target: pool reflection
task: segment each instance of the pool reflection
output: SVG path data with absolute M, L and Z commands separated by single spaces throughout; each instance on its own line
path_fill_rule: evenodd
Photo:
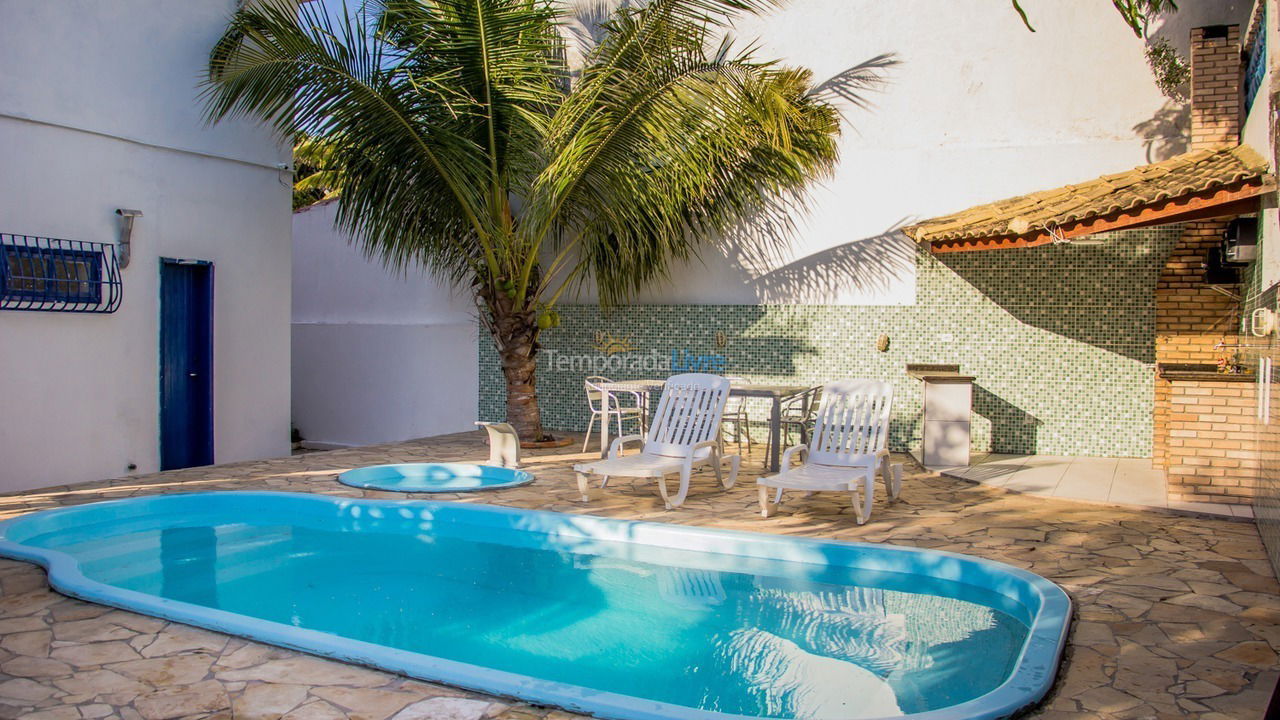
M 217 535 L 213 527 L 176 527 L 162 529 L 159 534 L 160 542 L 161 593 L 163 597 L 213 608 L 219 608 L 217 576 Z

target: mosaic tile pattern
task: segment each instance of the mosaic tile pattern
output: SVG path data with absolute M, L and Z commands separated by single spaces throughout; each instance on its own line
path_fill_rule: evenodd
M 617 379 L 660 376 L 664 373 L 628 366 L 652 353 L 669 361 L 672 351 L 724 356 L 727 373 L 761 381 L 818 383 L 841 376 L 868 377 L 892 381 L 897 394 L 891 444 L 897 451 L 913 446 L 919 436 L 921 386 L 904 374 L 907 363 L 958 363 L 976 378 L 972 440 L 976 451 L 1146 457 L 1151 449 L 1154 346 L 1154 287 L 1165 258 L 1181 234 L 1180 225 L 1113 233 L 1106 244 L 1046 246 L 1029 250 L 917 256 L 917 303 L 909 306 L 745 305 L 668 306 L 651 305 L 617 308 L 606 314 L 593 305 L 562 306 L 563 326 L 544 334 L 538 385 L 545 425 L 551 429 L 580 431 L 588 421 L 581 381 L 592 373 Z M 504 415 L 505 394 L 496 356 L 487 337 L 480 337 L 480 418 L 499 421 Z M 635 352 L 606 356 L 595 348 L 604 335 L 629 342 Z M 883 333 L 891 338 L 888 352 L 876 351 L 876 338 Z M 717 333 L 723 333 L 724 347 L 717 347 Z M 763 420 L 764 405 L 752 412 Z

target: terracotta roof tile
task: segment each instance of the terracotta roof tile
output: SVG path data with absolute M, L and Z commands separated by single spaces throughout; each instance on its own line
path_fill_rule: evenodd
M 1185 153 L 1160 162 L 1102 176 L 1094 180 L 1035 192 L 978 206 L 904 227 L 903 232 L 919 242 L 988 238 L 1037 232 L 1054 225 L 1061 225 L 1239 182 L 1264 178 L 1269 170 L 1266 160 L 1249 146 L 1241 145 Z

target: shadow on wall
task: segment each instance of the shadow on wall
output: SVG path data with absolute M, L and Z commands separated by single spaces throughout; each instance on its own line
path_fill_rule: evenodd
M 822 303 L 831 301 L 850 288 L 863 292 L 884 292 L 914 271 L 915 244 L 898 231 L 893 228 L 879 235 L 847 243 L 806 256 L 755 277 L 754 284 L 762 301 L 772 303 Z
M 1144 140 L 1147 161 L 1152 164 L 1189 151 L 1190 115 L 1190 105 L 1169 100 L 1149 119 L 1137 124 L 1133 128 L 1134 132 Z
M 723 328 L 727 336 L 732 339 L 723 350 L 728 371 L 735 374 L 747 373 L 759 376 L 793 377 L 798 373 L 797 359 L 803 356 L 817 355 L 820 351 L 807 339 L 811 337 L 811 321 L 806 318 L 794 317 L 788 320 L 785 327 L 775 329 L 771 326 L 776 320 L 767 317 L 764 308 L 745 306 L 742 316 L 755 315 L 751 319 L 735 317 L 734 327 Z
M 1102 245 L 1069 244 L 1010 250 L 950 253 L 936 256 L 940 263 L 1016 319 L 1029 325 L 1148 364 L 1155 362 L 1155 287 L 1165 260 L 1181 233 L 1180 225 L 1109 233 Z
M 596 305 L 563 305 L 564 326 L 544 337 L 544 350 L 539 356 L 538 389 L 544 425 L 557 430 L 583 430 L 585 425 L 583 380 L 589 375 L 601 375 L 617 380 L 665 377 L 671 361 L 670 373 L 717 370 L 722 361 L 724 373 L 779 377 L 796 377 L 807 358 L 820 352 L 811 341 L 811 320 L 799 315 L 756 305 L 710 306 L 694 309 L 657 305 L 633 305 L 617 307 L 605 314 Z M 482 377 L 492 378 L 491 391 L 480 393 L 480 417 L 498 419 L 504 416 L 505 389 L 501 385 L 496 353 L 482 344 L 480 355 Z M 616 339 L 630 348 L 611 352 L 601 350 L 607 339 Z M 704 367 L 703 363 L 715 363 L 718 367 Z
M 722 306 L 719 312 L 686 314 L 673 318 L 668 308 L 661 306 L 634 306 L 617 309 L 598 318 L 599 326 L 616 328 L 615 334 L 629 336 L 636 347 L 643 351 L 656 350 L 668 358 L 675 351 L 681 358 L 691 356 L 723 356 L 726 373 L 786 377 L 794 376 L 798 371 L 801 357 L 816 355 L 820 351 L 807 339 L 811 337 L 811 320 L 802 316 L 782 315 L 758 305 Z M 620 378 L 645 376 L 623 370 L 618 373 Z M 692 368 L 672 367 L 673 372 L 688 371 Z M 578 306 L 591 312 L 596 308 Z
M 756 302 L 786 304 L 825 304 L 835 301 L 852 290 L 868 294 L 886 291 L 915 272 L 915 247 L 912 241 L 896 229 L 906 222 L 902 219 L 881 234 L 848 242 L 788 261 L 788 254 L 796 234 L 795 219 L 805 215 L 805 197 L 796 195 L 774 197 L 766 208 L 728 233 L 713 249 L 718 252 L 717 265 L 730 269 L 751 292 Z
M 1179 3 L 1176 11 L 1159 14 L 1148 29 L 1146 40 L 1147 47 L 1163 41 L 1168 43 L 1182 60 L 1189 60 L 1190 34 L 1193 28 L 1216 25 L 1241 25 L 1242 35 L 1246 28 L 1254 4 L 1253 0 L 1216 0 L 1212 2 Z M 1190 103 L 1168 100 L 1151 118 L 1135 125 L 1132 130 L 1145 142 L 1147 162 L 1158 162 L 1188 151 L 1190 132 Z M 1184 85 L 1183 92 L 1188 92 L 1190 88 Z
M 1177 11 L 1160 14 L 1148 29 L 1147 43 L 1166 39 L 1182 58 L 1189 58 L 1190 33 L 1193 28 L 1216 25 L 1240 25 L 1243 33 L 1254 4 L 1253 0 L 1214 0 L 1210 2 L 1179 2 Z
M 571 59 L 581 59 L 594 50 L 604 38 L 604 26 L 616 9 L 629 7 L 633 4 L 627 0 L 578 0 L 569 10 L 565 18 L 565 26 L 568 32 L 570 43 Z
M 700 251 L 699 260 L 707 267 L 728 273 L 720 282 L 737 283 L 744 295 L 735 302 L 794 303 L 823 303 L 836 301 L 851 289 L 871 293 L 884 290 L 915 271 L 910 241 L 894 233 L 898 224 L 880 235 L 854 241 L 797 259 L 792 256 L 797 234 L 796 220 L 807 216 L 807 191 L 770 198 L 766 207 Z M 894 53 L 880 53 L 814 83 L 809 95 L 835 106 L 845 127 L 853 125 L 845 111 L 874 109 L 873 95 L 884 90 L 889 83 L 888 73 L 902 62 Z M 603 27 L 617 9 L 637 6 L 634 0 L 572 0 L 566 22 L 572 53 L 580 58 L 589 54 L 604 39 Z M 579 289 L 579 297 L 593 289 L 588 280 Z
M 975 383 L 973 387 L 973 412 L 990 422 L 990 451 L 998 453 L 1037 453 L 1038 428 L 1044 423 L 1033 415 L 1007 401 L 985 388 Z
M 807 209 L 807 194 L 802 192 L 773 198 L 765 209 L 727 234 L 720 244 L 726 263 L 743 276 L 744 283 L 753 289 L 757 301 L 768 303 L 825 303 L 834 301 L 850 289 L 866 293 L 883 292 L 914 271 L 913 243 L 896 231 L 906 220 L 901 220 L 881 234 L 849 242 L 796 259 L 788 257 L 796 232 L 795 219 L 804 217 Z M 881 53 L 836 74 L 814 85 L 810 94 L 837 107 L 846 126 L 850 123 L 843 109 L 850 106 L 864 110 L 873 108 L 869 93 L 882 91 L 888 83 L 886 73 L 901 63 L 893 53 Z
M 811 96 L 832 104 L 839 108 L 842 103 L 864 110 L 871 109 L 874 105 L 869 98 L 869 93 L 882 91 L 888 83 L 886 72 L 899 65 L 900 61 L 894 53 L 881 53 L 846 69 L 815 85 L 810 92 Z M 848 124 L 848 119 L 841 111 L 841 118 Z

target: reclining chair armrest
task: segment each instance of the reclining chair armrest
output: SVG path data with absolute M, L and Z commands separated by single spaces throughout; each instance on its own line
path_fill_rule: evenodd
M 708 440 L 696 444 L 690 447 L 688 453 L 688 458 L 692 459 L 698 450 L 705 448 L 711 448 L 713 456 L 719 454 L 720 443 L 716 440 Z
M 720 445 L 717 440 L 708 440 L 696 444 L 690 447 L 687 454 L 683 459 L 683 464 L 686 470 L 690 469 L 698 451 L 704 448 L 710 448 L 710 456 L 717 464 L 719 461 Z
M 782 454 L 780 462 L 780 472 L 787 472 L 791 466 L 791 458 L 794 453 L 798 451 L 808 452 L 808 446 L 805 444 L 800 444 L 787 448 Z
M 612 442 L 608 454 L 608 458 L 615 458 L 619 456 L 623 445 L 628 442 L 633 441 L 639 441 L 643 442 L 643 437 L 640 435 L 628 435 L 615 438 Z

